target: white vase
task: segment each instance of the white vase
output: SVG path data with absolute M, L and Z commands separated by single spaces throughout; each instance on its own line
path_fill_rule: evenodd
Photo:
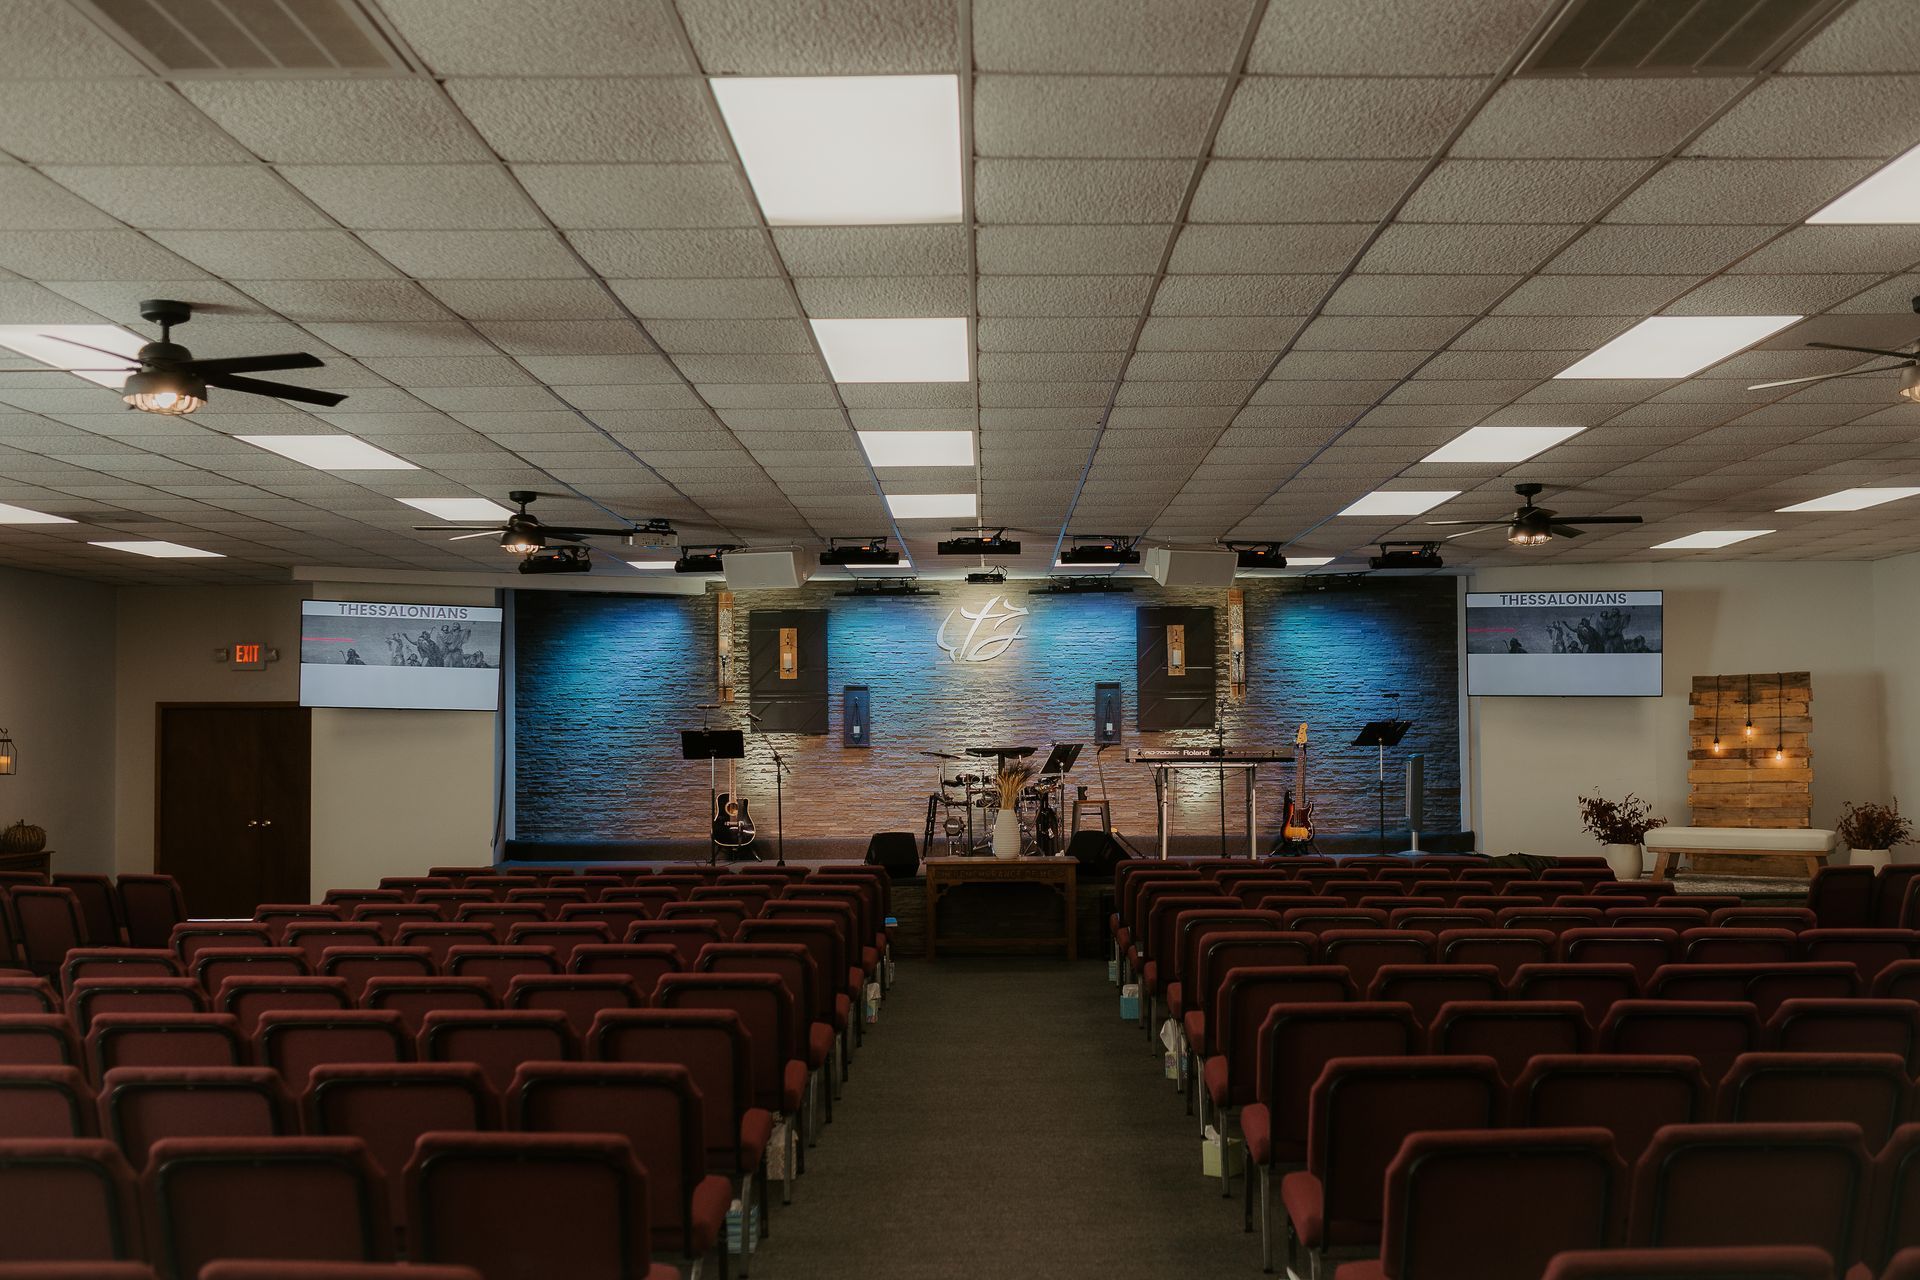
M 1017 814 L 1011 810 L 1001 810 L 996 817 L 993 830 L 992 853 L 995 858 L 1009 859 L 1019 857 L 1021 837 Z
M 1876 868 L 1884 868 L 1891 864 L 1891 851 L 1887 849 L 1851 849 L 1849 859 L 1849 866 L 1866 866 Z
M 1643 872 L 1643 851 L 1641 845 L 1626 843 L 1608 843 L 1603 846 L 1603 853 L 1617 880 L 1623 881 L 1640 879 Z

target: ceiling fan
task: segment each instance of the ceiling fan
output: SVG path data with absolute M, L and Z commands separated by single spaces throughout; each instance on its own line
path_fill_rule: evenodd
M 146 300 L 139 303 L 141 317 L 161 327 L 161 340 L 143 345 L 130 366 L 63 370 L 86 373 L 126 372 L 129 376 L 121 389 L 128 408 L 168 415 L 192 414 L 207 403 L 209 387 L 258 395 L 331 408 L 345 401 L 346 395 L 239 375 L 258 372 L 325 367 L 321 358 L 305 353 L 195 359 L 186 347 L 171 342 L 171 328 L 192 318 L 191 304 L 170 300 Z M 128 356 L 54 334 L 40 336 L 101 354 L 125 362 Z
M 1569 516 L 1535 504 L 1533 499 L 1545 489 L 1541 483 L 1525 482 L 1513 486 L 1523 502 L 1508 521 L 1481 525 L 1445 537 L 1450 540 L 1506 527 L 1508 543 L 1518 546 L 1542 546 L 1556 537 L 1577 537 L 1584 533 L 1580 525 L 1617 524 L 1640 524 L 1644 518 L 1636 515 Z M 1424 522 L 1432 526 L 1477 525 L 1474 520 L 1440 520 Z
M 1898 362 L 1859 370 L 1765 382 L 1749 386 L 1747 390 L 1752 391 L 1818 383 L 1830 380 L 1897 371 L 1902 371 L 1897 395 L 1910 401 L 1920 401 L 1920 353 L 1819 342 L 1807 342 L 1805 347 L 1863 353 L 1887 358 Z
M 488 524 L 445 524 L 412 526 L 416 531 L 456 533 L 449 541 L 460 541 L 499 533 L 501 548 L 511 554 L 531 556 L 543 550 L 549 543 L 580 544 L 590 537 L 617 537 L 629 539 L 643 533 L 671 537 L 675 533 L 670 523 L 659 519 L 619 528 L 604 528 L 550 524 L 529 512 L 528 507 L 539 497 L 569 497 L 574 495 L 551 494 L 534 491 L 515 490 L 506 496 L 520 508 L 503 522 Z

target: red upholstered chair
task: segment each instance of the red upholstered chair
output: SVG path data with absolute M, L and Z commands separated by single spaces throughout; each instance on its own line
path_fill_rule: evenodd
M 503 1121 L 500 1097 L 477 1064 L 460 1062 L 407 1062 L 379 1064 L 334 1063 L 316 1066 L 307 1079 L 302 1103 L 306 1128 L 313 1134 L 360 1139 L 384 1179 L 392 1222 L 404 1242 L 408 1225 L 404 1171 L 422 1134 L 438 1132 L 473 1132 L 497 1130 Z
M 557 918 L 560 907 L 570 903 L 584 903 L 590 900 L 589 895 L 583 890 L 554 888 L 543 886 L 534 888 L 513 888 L 508 891 L 505 901 L 510 904 L 527 904 L 539 906 L 550 920 Z
M 1623 1160 L 1634 1161 L 1665 1125 L 1694 1123 L 1708 1119 L 1713 1091 L 1694 1058 L 1674 1055 L 1593 1054 L 1535 1056 L 1511 1086 L 1509 1123 L 1517 1127 L 1544 1128 L 1578 1127 L 1575 1123 L 1603 1127 L 1614 1135 L 1615 1146 Z
M 1709 923 L 1711 927 L 1741 928 L 1785 928 L 1797 934 L 1817 926 L 1817 919 L 1810 909 L 1794 907 L 1758 906 L 1721 907 L 1711 912 Z
M 253 1035 L 257 1062 L 278 1071 L 291 1092 L 303 1091 L 313 1068 L 341 1063 L 386 1064 L 405 1062 L 412 1058 L 414 1041 L 399 1013 L 391 1010 L 351 1009 L 337 1010 L 273 1010 L 262 1013 Z
M 1766 1025 L 1768 1044 L 1774 1049 L 1790 1052 L 1856 1053 L 1889 1053 L 1900 1057 L 1912 1071 L 1920 1057 L 1920 1004 L 1905 1000 L 1855 999 L 1792 999 L 1782 1002 Z
M 1634 970 L 1625 964 L 1550 963 L 1523 965 L 1516 971 L 1507 987 L 1506 994 L 1514 1000 L 1571 1001 L 1580 1004 L 1590 1025 L 1596 1028 L 1615 1001 L 1637 997 L 1640 985 Z
M 1561 936 L 1558 959 L 1566 963 L 1591 963 L 1624 964 L 1632 967 L 1639 982 L 1643 985 L 1660 966 L 1673 962 L 1678 954 L 1679 931 L 1668 928 L 1629 928 L 1610 926 L 1598 929 L 1582 929 L 1569 931 Z
M 838 1035 L 844 1038 L 851 1032 L 857 1044 L 860 1022 L 854 1013 L 855 1001 L 862 997 L 850 963 L 845 928 L 841 921 L 821 916 L 795 916 L 776 913 L 743 922 L 734 940 L 744 943 L 797 943 L 808 948 L 824 987 L 831 997 L 830 1015 L 824 995 L 814 1015 L 816 1020 L 830 1021 Z M 691 970 L 699 955 L 696 950 L 694 961 L 685 966 Z M 842 1064 L 844 1074 L 847 1063 L 844 1054 Z M 768 903 L 770 911 L 777 904 Z
M 1499 999 L 1504 994 L 1498 971 L 1490 965 L 1409 964 L 1384 966 L 1377 970 L 1364 998 L 1370 1001 L 1397 1001 L 1409 1004 L 1421 1025 L 1429 1025 L 1442 1006 L 1451 1001 L 1487 1001 Z
M 1414 930 L 1438 935 L 1453 929 L 1490 929 L 1494 927 L 1495 914 L 1492 910 L 1421 906 L 1407 906 L 1394 909 L 1389 913 L 1389 927 L 1398 930 Z
M 1868 1267 L 1881 1268 L 1895 1255 L 1914 1252 L 1914 1246 L 1920 1245 L 1920 1123 L 1910 1123 L 1899 1126 L 1874 1160 L 1872 1172 L 1873 1192 L 1860 1239 L 1860 1255 Z
M 340 906 L 350 917 L 359 907 L 373 905 L 406 905 L 406 894 L 400 890 L 380 889 L 331 889 L 323 894 L 323 904 Z
M 107 1013 L 93 1019 L 85 1039 L 87 1061 L 93 1080 L 102 1080 L 108 1070 L 123 1067 L 221 1067 L 249 1065 L 251 1055 L 247 1038 L 234 1016 L 214 1013 L 167 1014 Z
M 157 1280 L 157 1273 L 144 1262 L 32 1262 L 28 1263 L 0 1263 L 0 1280 Z M 203 1276 L 213 1274 L 203 1270 Z
M 120 1068 L 109 1071 L 100 1083 L 98 1097 L 100 1133 L 120 1146 L 134 1168 L 146 1168 L 151 1145 L 167 1137 L 268 1137 L 299 1132 L 297 1119 L 278 1075 L 269 1068 L 242 1067 Z
M 1570 879 L 1509 880 L 1499 888 L 1498 895 L 1534 897 L 1541 899 L 1546 907 L 1551 908 L 1564 898 L 1585 893 L 1585 886 L 1581 881 Z
M 1437 1054 L 1486 1056 L 1496 1062 L 1505 1080 L 1516 1080 L 1536 1054 L 1581 1054 L 1588 1050 L 1591 1032 L 1583 1006 L 1571 1001 L 1495 1000 L 1450 1003 L 1439 1010 L 1428 1028 L 1427 1051 Z
M 1259 1030 L 1271 1005 L 1352 1001 L 1359 996 L 1350 974 L 1341 966 L 1284 964 L 1276 966 L 1238 966 L 1226 972 L 1207 1019 L 1205 1052 L 1197 1082 L 1189 1076 L 1188 1089 L 1200 1095 L 1212 1109 L 1243 1106 L 1254 1100 L 1254 1083 L 1259 1051 Z
M 1318 892 L 1323 896 L 1339 899 L 1341 904 L 1347 907 L 1358 907 L 1361 898 L 1391 895 L 1404 896 L 1406 886 L 1394 881 L 1382 882 L 1366 879 L 1334 879 L 1318 885 Z
M 184 972 L 175 954 L 169 949 L 108 948 L 104 949 L 83 948 L 70 951 L 62 965 L 61 990 L 70 992 L 77 981 L 92 977 L 120 977 L 135 978 L 184 976 Z
M 110 876 L 96 874 L 56 873 L 51 878 L 52 887 L 70 890 L 79 906 L 83 923 L 83 947 L 110 947 L 123 945 L 123 924 L 119 899 Z
M 315 904 L 263 904 L 255 908 L 253 920 L 268 927 L 273 946 L 285 945 L 285 930 L 295 923 L 320 923 L 345 921 L 345 911 L 337 905 Z
M 1823 1250 L 1808 1246 L 1583 1250 L 1563 1252 L 1553 1259 L 1541 1280 L 1835 1280 L 1834 1260 Z
M 381 977 L 369 979 L 361 995 L 360 1007 L 374 1009 L 391 1009 L 400 1013 L 410 1032 L 417 1035 L 428 1013 L 438 1011 L 495 1009 L 499 1002 L 486 978 L 464 977 Z
M 273 931 L 268 925 L 234 921 L 230 922 L 186 922 L 173 927 L 168 945 L 180 959 L 183 969 L 189 971 L 200 950 L 223 948 L 262 948 L 274 945 Z
M 1873 981 L 1870 994 L 1877 998 L 1894 998 L 1920 1001 L 1920 959 L 1897 960 L 1880 969 Z
M 563 1014 L 576 1037 L 585 1036 L 598 1013 L 606 1009 L 643 1007 L 646 993 L 639 992 L 631 979 L 621 975 L 559 975 L 525 975 L 511 979 L 502 1004 L 507 1009 L 553 1010 Z
M 507 938 L 508 945 L 551 947 L 563 967 L 569 962 L 573 948 L 582 944 L 612 942 L 613 938 L 607 926 L 594 922 L 549 922 L 524 922 L 510 926 Z
M 1617 1001 L 1601 1024 L 1596 1044 L 1601 1053 L 1682 1054 L 1694 1057 L 1710 1082 L 1722 1078 L 1738 1055 L 1763 1048 L 1763 1030 L 1753 1006 L 1745 1003 L 1648 1000 Z
M 1470 909 L 1486 909 L 1496 912 L 1496 922 L 1501 911 L 1525 908 L 1543 908 L 1547 905 L 1543 898 L 1521 894 L 1477 893 L 1467 892 L 1450 899 L 1449 905 Z M 1464 883 L 1461 887 L 1468 888 L 1473 886 Z
M 488 983 L 496 998 L 503 1000 L 511 980 L 521 976 L 555 975 L 564 971 L 556 951 L 549 947 L 489 945 L 456 945 L 447 954 L 442 968 L 448 976 L 482 978 Z
M 1752 1002 L 1763 1019 L 1770 1018 L 1784 1000 L 1814 998 L 1850 999 L 1858 994 L 1858 977 L 1852 966 L 1844 962 L 1794 962 L 1754 964 L 1678 964 L 1661 966 L 1646 982 L 1646 994 L 1651 998 L 1691 1000 L 1730 1000 Z
M 383 890 L 399 890 L 408 902 L 415 901 L 420 890 L 445 889 L 454 888 L 453 880 L 449 877 L 428 875 L 417 876 L 381 877 L 378 887 Z
M 1874 867 L 1828 866 L 1817 870 L 1810 883 L 1808 905 L 1814 912 L 1822 929 L 1850 929 L 1871 927 L 1875 922 L 1875 903 L 1877 879 Z
M 1283 928 L 1291 932 L 1304 932 L 1319 935 L 1334 930 L 1387 929 L 1387 912 L 1373 909 L 1364 910 L 1323 904 L 1315 906 L 1289 909 L 1282 912 Z
M 1369 989 L 1378 970 L 1388 965 L 1420 965 L 1433 961 L 1434 935 L 1423 932 L 1383 929 L 1344 930 L 1339 928 L 1318 934 L 1319 964 L 1344 966 L 1352 978 L 1356 991 L 1363 992 Z
M 645 904 L 594 901 L 585 903 L 571 903 L 560 906 L 557 923 L 596 923 L 606 926 L 610 940 L 624 938 L 628 928 L 636 922 L 651 919 L 653 915 Z
M 1570 1250 L 1607 1248 L 1617 1243 L 1622 1204 L 1626 1196 L 1626 1173 L 1605 1130 L 1593 1128 L 1418 1133 L 1408 1138 L 1387 1170 L 1380 1258 L 1341 1265 L 1334 1280 L 1538 1280 L 1553 1255 Z M 1491 1203 L 1526 1204 L 1527 1211 L 1502 1220 L 1498 1247 L 1488 1248 L 1487 1207 Z
M 355 1006 L 345 980 L 337 977 L 291 977 L 281 978 L 240 976 L 227 978 L 215 993 L 213 1002 L 217 1011 L 235 1015 L 244 1033 L 251 1036 L 260 1017 L 264 1012 L 295 1009 L 344 1010 Z
M 0 976 L 0 1016 L 23 1013 L 28 1014 L 60 1012 L 61 1002 L 47 978 L 23 976 Z
M 495 944 L 506 945 L 511 930 L 515 925 L 543 923 L 546 918 L 543 908 L 533 904 L 508 904 L 501 901 L 461 903 L 455 910 L 455 921 L 461 923 L 485 923 L 491 930 Z
M 534 876 L 504 871 L 485 877 L 470 878 L 463 887 L 476 887 L 488 890 L 496 901 L 504 902 L 512 891 L 523 889 L 538 889 L 542 882 Z
M 491 926 L 478 922 L 453 922 L 443 920 L 432 922 L 409 922 L 401 924 L 393 937 L 397 948 L 420 948 L 427 951 L 436 971 L 443 968 L 448 952 L 454 947 L 464 945 L 494 945 Z
M 655 994 L 655 1006 L 663 1009 L 731 1011 L 738 1017 L 748 1039 L 754 1106 L 771 1114 L 797 1118 L 802 1130 L 788 1170 L 804 1173 L 805 1142 L 803 1102 L 808 1069 L 801 1050 L 798 1009 L 779 978 L 773 975 L 707 974 L 684 973 L 662 976 Z M 790 1195 L 791 1173 L 782 1192 Z
M 1548 962 L 1554 958 L 1556 938 L 1551 931 L 1496 927 L 1492 929 L 1457 929 L 1444 931 L 1437 936 L 1434 958 L 1442 964 L 1491 964 L 1500 974 L 1503 981 L 1509 981 L 1521 965 Z
M 103 1263 L 115 1260 L 137 1260 L 147 1256 L 135 1175 L 113 1143 L 98 1139 L 38 1139 L 0 1138 L 0 1204 L 6 1205 L 6 1229 L 0 1232 L 0 1262 L 13 1263 L 58 1261 Z
M 1911 1087 L 1904 1060 L 1895 1055 L 1871 1053 L 1794 1053 L 1758 1052 L 1738 1056 L 1718 1089 L 1718 1118 L 1725 1122 L 1843 1122 L 1859 1126 L 1869 1150 L 1878 1150 L 1907 1115 Z
M 200 983 L 204 991 L 217 992 L 225 978 L 238 976 L 293 977 L 308 976 L 311 972 L 304 951 L 298 948 L 273 947 L 269 948 L 240 948 L 203 950 L 196 955 L 190 967 L 190 976 Z
M 349 921 L 373 925 L 379 931 L 383 942 L 395 943 L 399 928 L 406 923 L 433 923 L 441 920 L 439 908 L 431 905 L 406 903 L 370 902 L 354 906 L 349 913 Z
M 198 983 L 189 978 L 86 978 L 77 981 L 68 993 L 66 1007 L 78 1033 L 84 1036 L 94 1017 L 107 1013 L 153 1013 L 174 1014 L 207 1012 L 208 1003 Z
M 1538 907 L 1512 907 L 1496 910 L 1495 927 L 1545 930 L 1559 936 L 1572 929 L 1598 927 L 1602 925 L 1603 917 L 1599 909 L 1545 905 Z
M 342 946 L 325 948 L 316 969 L 321 976 L 340 978 L 346 985 L 350 998 L 357 1003 L 362 998 L 368 982 L 376 978 L 414 977 L 432 978 L 438 973 L 432 952 L 425 946 Z
M 1689 929 L 1707 926 L 1711 914 L 1703 908 L 1680 906 L 1665 902 L 1656 906 L 1629 906 L 1609 908 L 1605 912 L 1606 926 L 1614 928 L 1657 928 L 1673 930 L 1677 934 Z
M 637 1280 L 665 1280 L 672 1268 L 654 1269 L 651 1261 L 648 1180 L 626 1139 L 615 1135 L 500 1133 L 496 1134 L 429 1134 L 422 1138 L 406 1174 L 415 1254 L 425 1262 L 471 1264 L 490 1280 L 550 1280 L 554 1277 L 631 1277 Z
M 590 902 L 600 900 L 606 890 L 625 887 L 625 882 L 617 875 L 583 874 L 557 877 L 547 883 L 548 889 L 577 890 L 585 892 Z
M 1802 932 L 1799 936 L 1805 959 L 1812 961 L 1845 960 L 1856 965 L 1863 986 L 1870 987 L 1884 968 L 1900 960 L 1920 957 L 1920 932 L 1910 929 L 1850 929 L 1825 927 L 1823 919 L 1823 927 Z
M 637 921 L 628 926 L 623 940 L 627 944 L 672 947 L 682 970 L 691 970 L 699 952 L 704 946 L 726 940 L 718 926 L 710 921 L 681 918 Z M 750 941 L 751 937 L 737 937 L 741 941 Z
M 1684 963 L 1758 963 L 1783 964 L 1798 960 L 1798 933 L 1785 929 L 1745 927 L 1709 926 L 1684 930 L 1680 936 L 1680 961 Z
M 283 931 L 284 945 L 301 949 L 307 956 L 310 964 L 317 969 L 327 949 L 335 947 L 377 948 L 388 944 L 374 924 L 342 921 L 302 921 L 287 924 Z
M 1263 898 L 1273 896 L 1313 896 L 1313 887 L 1307 882 L 1284 875 L 1251 870 L 1239 872 L 1222 872 L 1215 878 L 1223 893 L 1237 897 L 1245 907 L 1256 908 Z
M 1486 887 L 1487 892 L 1494 893 L 1507 884 L 1538 878 L 1531 872 L 1516 867 L 1461 866 L 1456 878 L 1464 882 L 1471 882 Z
M 1199 942 L 1193 968 L 1193 988 L 1190 997 L 1183 993 L 1182 1025 L 1191 1051 L 1203 1057 L 1212 1052 L 1210 1028 L 1220 989 L 1228 973 L 1235 967 L 1305 966 L 1312 962 L 1317 940 L 1312 936 L 1256 929 L 1210 932 Z
M 713 1251 L 726 1252 L 725 1219 L 734 1191 L 729 1177 L 708 1174 L 701 1099 L 688 1070 L 675 1064 L 529 1063 L 517 1072 L 507 1098 L 511 1127 L 528 1132 L 589 1132 L 625 1136 L 647 1174 L 652 1249 L 694 1264 Z
M 94 1093 L 79 1070 L 69 1066 L 43 1066 L 39 1067 L 0 1067 L 0 1132 L 8 1139 L 60 1139 L 89 1138 L 97 1135 L 97 1104 Z
M 1306 1170 L 1287 1174 L 1279 1186 L 1293 1240 L 1313 1255 L 1310 1274 L 1323 1274 L 1329 1249 L 1367 1245 L 1379 1240 L 1386 1171 L 1407 1136 L 1421 1131 L 1487 1129 L 1499 1123 L 1504 1087 L 1492 1059 L 1469 1056 L 1422 1057 L 1342 1057 L 1329 1060 L 1310 1091 Z M 1274 1131 L 1271 1119 L 1257 1102 L 1243 1113 L 1248 1159 L 1260 1169 L 1263 1266 L 1272 1268 L 1271 1186 L 1273 1147 L 1262 1139 Z
M 678 951 L 668 944 L 628 943 L 607 944 L 584 944 L 575 948 L 569 966 L 569 971 L 578 974 L 617 974 L 632 979 L 636 989 L 649 999 L 660 975 L 680 971 L 682 967 Z
M 379 1261 L 392 1259 L 394 1238 L 380 1175 L 370 1164 L 365 1146 L 355 1138 L 289 1137 L 285 1138 L 171 1138 L 156 1144 L 142 1182 L 152 1212 L 151 1251 L 163 1274 L 181 1280 L 202 1275 L 202 1266 L 217 1259 L 295 1259 L 317 1261 Z
M 128 945 L 137 948 L 168 948 L 173 927 L 187 919 L 187 913 L 178 883 L 172 876 L 120 874 L 116 882 Z
M 605 891 L 600 900 L 606 906 L 634 906 L 646 913 L 647 918 L 655 918 L 664 904 L 683 900 L 681 894 L 672 886 L 643 884 L 635 886 Z
M 92 944 L 78 898 L 71 889 L 40 885 L 15 885 L 6 895 L 18 932 L 18 941 L 26 968 L 44 977 L 57 974 L 68 952 L 75 948 Z
M 483 889 L 471 888 L 433 888 L 416 891 L 413 900 L 414 904 L 432 906 L 438 911 L 443 921 L 457 921 L 459 911 L 463 906 L 493 902 L 492 894 Z
M 551 1009 L 521 1010 L 438 1010 L 426 1013 L 418 1039 L 417 1056 L 423 1062 L 473 1062 L 481 1068 L 493 1088 L 503 1094 L 520 1065 L 527 1062 L 569 1061 L 579 1058 L 578 1043 L 565 1014 Z
M 17 1014 L 0 1016 L 0 1065 L 80 1065 L 83 1061 L 73 1025 L 67 1016 L 47 1014 Z
M 1279 933 L 1282 919 L 1278 913 L 1243 907 L 1228 909 L 1200 908 L 1179 912 L 1174 919 L 1169 943 L 1171 974 L 1163 993 L 1170 1015 L 1179 1023 L 1188 1009 L 1206 1007 L 1192 1002 L 1197 988 L 1199 952 L 1208 939 L 1216 934 L 1256 932 Z
M 1853 1258 L 1868 1195 L 1868 1159 L 1858 1127 L 1848 1124 L 1748 1124 L 1673 1125 L 1658 1132 L 1636 1165 L 1628 1243 L 1639 1246 L 1806 1245 L 1822 1248 L 1839 1261 Z

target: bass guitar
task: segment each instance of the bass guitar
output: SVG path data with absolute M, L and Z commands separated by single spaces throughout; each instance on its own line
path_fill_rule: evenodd
M 1304 722 L 1298 726 L 1295 739 L 1296 753 L 1295 786 L 1286 793 L 1282 836 L 1279 847 L 1280 852 L 1298 852 L 1311 850 L 1313 839 L 1313 805 L 1307 794 L 1306 764 L 1307 760 L 1308 725 Z

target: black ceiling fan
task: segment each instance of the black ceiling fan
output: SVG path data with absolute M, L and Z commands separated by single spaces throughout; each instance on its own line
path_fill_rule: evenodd
M 1909 400 L 1920 400 L 1920 353 L 1819 342 L 1807 342 L 1805 347 L 1870 354 L 1896 361 L 1896 363 L 1836 373 L 1765 382 L 1746 387 L 1752 391 L 1799 385 L 1807 385 L 1836 379 L 1871 375 L 1901 370 L 1900 384 L 1897 395 Z
M 606 528 L 550 524 L 529 512 L 528 507 L 540 497 L 570 497 L 574 495 L 551 494 L 534 491 L 515 490 L 506 496 L 520 508 L 501 522 L 488 524 L 468 523 L 412 526 L 416 531 L 456 533 L 449 541 L 460 541 L 499 533 L 501 549 L 513 554 L 532 555 L 547 547 L 550 542 L 579 544 L 592 537 L 611 537 L 630 538 L 643 534 L 671 537 L 676 533 L 670 523 L 659 519 L 617 528 Z
M 306 353 L 195 359 L 187 348 L 171 341 L 171 328 L 192 318 L 191 304 L 172 300 L 146 300 L 139 303 L 141 317 L 161 327 L 161 340 L 143 345 L 132 363 L 111 367 L 62 370 L 87 373 L 124 372 L 129 375 L 121 390 L 129 408 L 169 415 L 191 414 L 207 403 L 209 387 L 259 395 L 331 408 L 345 401 L 345 395 L 240 375 L 261 372 L 325 367 L 322 359 Z M 91 351 L 125 362 L 130 357 L 53 333 L 40 336 Z
M 1643 517 L 1635 515 L 1570 516 L 1535 504 L 1534 498 L 1545 489 L 1541 483 L 1525 482 L 1513 486 L 1523 502 L 1507 521 L 1485 524 L 1472 520 L 1448 520 L 1426 521 L 1429 526 L 1478 525 L 1446 537 L 1451 540 L 1506 527 L 1508 541 L 1515 546 L 1536 546 L 1545 544 L 1555 537 L 1575 537 L 1583 535 L 1582 525 L 1614 524 L 1619 525 L 1643 523 Z

